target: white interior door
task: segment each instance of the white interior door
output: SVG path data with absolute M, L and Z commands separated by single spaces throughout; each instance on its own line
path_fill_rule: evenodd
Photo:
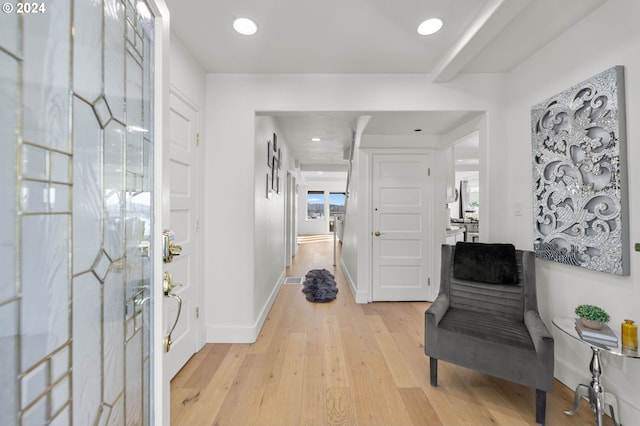
M 199 110 L 177 91 L 172 89 L 169 96 L 169 137 L 165 140 L 166 166 L 168 194 L 168 215 L 164 215 L 165 224 L 164 228 L 173 231 L 176 244 L 182 247 L 182 253 L 171 260 L 163 269 L 171 274 L 175 287 L 171 292 L 183 300 L 181 308 L 177 297 L 164 297 L 164 332 L 168 333 L 175 324 L 171 337 L 171 347 L 165 354 L 164 366 L 166 378 L 172 378 L 201 346 L 200 331 L 201 327 L 199 302 L 202 289 L 198 274 L 199 268 L 199 224 L 198 213 L 199 139 Z
M 431 189 L 429 162 L 430 157 L 426 154 L 381 154 L 372 156 L 372 273 L 372 301 L 410 301 L 427 300 L 430 283 L 430 259 Z

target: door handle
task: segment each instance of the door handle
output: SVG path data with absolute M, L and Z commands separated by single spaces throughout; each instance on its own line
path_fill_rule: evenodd
M 380 236 L 381 234 L 381 232 L 379 231 L 375 231 L 374 234 L 376 237 Z
M 180 317 L 182 306 L 183 301 L 180 295 L 178 295 L 172 292 L 173 288 L 183 285 L 181 284 L 173 283 L 172 274 L 169 272 L 164 272 L 163 281 L 163 287 L 164 295 L 168 297 L 176 299 L 178 306 L 178 311 L 174 322 L 168 333 L 164 339 L 164 346 L 165 352 L 169 352 L 172 344 L 171 336 L 177 325 Z
M 165 229 L 162 235 L 162 247 L 163 259 L 164 263 L 170 263 L 174 256 L 181 255 L 182 247 L 176 244 L 174 240 L 174 234 L 172 231 Z

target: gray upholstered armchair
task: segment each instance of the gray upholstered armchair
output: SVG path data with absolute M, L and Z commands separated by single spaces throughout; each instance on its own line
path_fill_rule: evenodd
M 553 390 L 554 350 L 553 338 L 539 315 L 537 305 L 534 254 L 529 251 L 516 250 L 512 244 L 501 244 L 459 243 L 455 246 L 442 245 L 441 286 L 437 298 L 425 313 L 425 352 L 430 358 L 430 378 L 432 387 L 437 385 L 437 371 L 438 359 L 531 387 L 536 389 L 536 422 L 544 425 L 546 408 L 546 392 Z

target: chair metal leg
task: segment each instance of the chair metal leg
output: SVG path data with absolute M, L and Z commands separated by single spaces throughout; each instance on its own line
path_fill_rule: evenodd
M 437 386 L 437 375 L 438 359 L 433 357 L 430 357 L 430 384 L 433 386 Z
M 541 425 L 545 425 L 546 411 L 546 392 L 538 389 L 536 389 L 536 422 Z

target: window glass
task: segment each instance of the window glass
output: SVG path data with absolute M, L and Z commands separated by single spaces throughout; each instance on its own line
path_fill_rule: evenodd
M 316 219 L 324 217 L 324 191 L 308 191 L 307 196 L 307 219 Z
M 345 193 L 330 193 L 329 201 L 330 205 L 330 216 L 337 216 L 341 217 L 344 215 L 345 197 Z

